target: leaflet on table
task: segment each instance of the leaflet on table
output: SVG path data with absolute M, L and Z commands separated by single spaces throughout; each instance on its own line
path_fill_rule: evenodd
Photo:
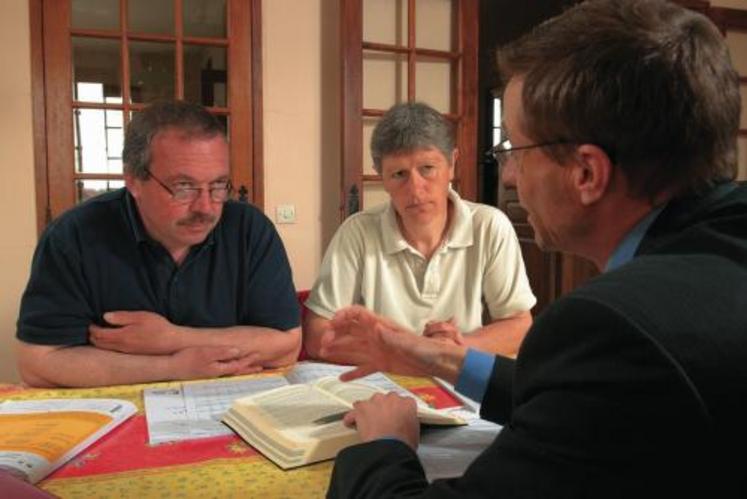
M 136 407 L 131 402 L 117 399 L 41 399 L 43 400 L 7 401 L 0 403 L 0 468 L 32 483 L 36 483 L 137 412 Z
M 351 369 L 350 367 L 316 362 L 301 362 L 296 365 L 293 370 L 284 376 L 270 376 L 239 380 L 234 379 L 189 383 L 184 383 L 174 388 L 152 388 L 143 390 L 150 445 L 173 441 L 177 441 L 233 434 L 232 430 L 219 421 L 235 399 L 290 384 L 308 383 L 327 376 L 337 376 Z M 415 398 L 419 404 L 425 406 L 424 402 L 383 374 L 375 373 L 360 379 L 364 382 L 388 391 L 394 391 L 402 395 Z
M 417 453 L 429 482 L 441 478 L 448 478 L 463 475 L 468 467 L 495 439 L 501 430 L 503 426 L 482 419 L 471 409 L 462 409 L 454 408 L 447 411 L 458 416 L 468 422 L 467 426 L 440 428 L 429 428 L 423 431 Z

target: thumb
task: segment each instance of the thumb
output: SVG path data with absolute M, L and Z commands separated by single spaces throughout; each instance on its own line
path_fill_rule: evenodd
M 121 326 L 129 324 L 136 321 L 138 316 L 139 312 L 135 311 L 111 311 L 103 314 L 103 319 L 109 324 L 115 326 Z

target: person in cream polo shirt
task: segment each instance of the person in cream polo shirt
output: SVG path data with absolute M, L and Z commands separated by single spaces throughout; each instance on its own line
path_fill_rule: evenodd
M 304 323 L 304 342 L 309 355 L 317 357 L 328 319 L 339 309 L 354 304 L 362 304 L 371 310 L 423 335 L 504 355 L 514 356 L 531 322 L 530 309 L 536 301 L 530 289 L 516 235 L 506 216 L 496 208 L 462 200 L 450 186 L 458 153 L 454 146 L 452 126 L 441 114 L 424 103 L 397 104 L 383 116 L 374 131 L 371 142 L 372 158 L 392 201 L 351 216 L 340 227 L 328 247 L 316 282 L 305 305 L 310 311 Z M 344 356 L 325 360 L 352 363 L 357 359 Z

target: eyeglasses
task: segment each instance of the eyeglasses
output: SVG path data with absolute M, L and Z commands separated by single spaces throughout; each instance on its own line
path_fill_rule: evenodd
M 495 159 L 498 166 L 504 166 L 513 156 L 514 152 L 519 151 L 542 147 L 565 144 L 571 143 L 567 141 L 553 141 L 527 145 L 523 146 L 511 147 L 510 141 L 506 140 L 486 151 Z
M 150 170 L 145 170 L 152 179 L 171 195 L 174 201 L 180 203 L 191 203 L 198 199 L 203 191 L 203 187 L 193 187 L 186 183 L 172 187 L 167 186 L 164 182 L 157 178 Z M 232 186 L 230 181 L 226 180 L 211 183 L 208 189 L 210 200 L 217 203 L 225 202 L 229 197 L 232 190 Z

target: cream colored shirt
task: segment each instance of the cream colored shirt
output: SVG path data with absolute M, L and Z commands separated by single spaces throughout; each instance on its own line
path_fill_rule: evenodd
M 518 241 L 514 230 L 506 216 L 494 207 L 461 200 L 457 193 L 451 189 L 448 197 L 455 208 L 452 225 L 443 243 L 428 261 L 404 239 L 398 227 L 394 207 L 389 203 L 352 215 L 340 226 L 328 247 L 316 282 L 305 305 L 321 317 L 331 318 L 338 309 L 354 304 L 360 304 L 420 334 L 428 321 L 455 319 L 457 327 L 465 334 L 482 327 L 484 303 L 492 320 L 511 316 L 530 309 L 536 301 L 528 282 Z

